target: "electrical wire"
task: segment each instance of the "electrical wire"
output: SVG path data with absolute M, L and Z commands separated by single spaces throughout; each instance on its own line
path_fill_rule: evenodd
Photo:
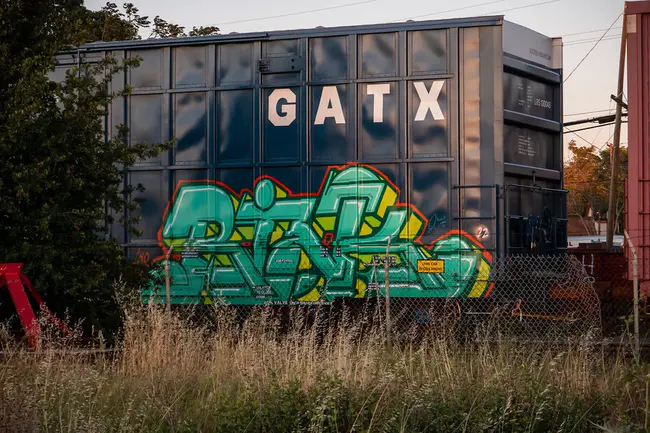
M 394 22 L 404 21 L 409 20 L 426 17 L 434 16 L 452 12 L 474 8 L 492 4 L 499 3 L 506 0 L 493 0 L 495 1 L 486 2 L 467 6 L 463 7 L 439 12 L 420 15 L 393 21 Z
M 598 29 L 596 30 L 587 31 L 581 32 L 568 34 L 560 35 L 560 37 L 565 37 L 581 35 L 585 34 L 601 32 L 609 29 Z M 622 29 L 622 27 L 614 27 L 610 30 Z
M 271 16 L 261 17 L 246 19 L 220 23 L 216 24 L 216 26 L 220 26 L 234 24 L 258 21 L 270 19 L 280 18 L 299 15 L 336 9 L 371 3 L 379 1 L 380 0 L 365 0 L 356 2 L 337 5 L 320 8 L 301 11 Z
M 564 127 L 567 131 L 567 132 L 571 133 L 575 135 L 591 146 L 592 144 L 592 143 L 580 135 L 573 131 L 568 129 L 569 128 Z
M 612 133 L 608 139 L 597 149 L 597 152 L 599 152 L 608 144 L 610 144 L 610 142 L 614 135 L 614 133 Z
M 546 1 L 538 3 L 521 6 L 507 9 L 499 11 L 492 12 L 485 14 L 481 14 L 484 15 L 493 15 L 511 11 L 516 10 L 529 8 L 557 2 L 562 1 L 560 0 L 548 0 L 550 1 Z
M 578 132 L 586 130 L 594 129 L 603 127 L 610 126 L 615 124 L 615 122 L 611 122 L 609 123 L 608 123 L 592 126 L 582 128 L 573 130 L 569 130 L 569 129 L 565 127 L 566 130 L 570 132 Z M 620 123 L 627 123 L 627 121 L 623 121 Z
M 604 109 L 589 111 L 576 113 L 566 114 L 565 113 L 564 117 L 576 116 L 581 115 L 591 114 L 605 112 L 609 112 L 615 110 L 611 108 L 608 109 Z
M 595 42 L 600 40 L 596 38 L 591 38 L 593 39 L 589 39 L 574 41 L 570 41 L 566 43 L 563 43 L 563 46 L 569 46 L 580 45 Z M 621 34 L 613 36 L 604 38 L 600 41 L 620 40 Z
M 578 64 L 571 72 L 563 82 L 565 84 L 568 80 L 581 65 L 591 53 L 597 47 L 601 40 L 602 40 L 621 17 L 624 14 L 622 13 L 617 16 L 617 17 L 607 30 L 605 31 L 601 37 L 587 53 Z
M 449 12 L 472 8 L 478 7 L 500 2 L 501 0 L 496 0 L 498 1 L 493 1 L 474 5 L 456 9 L 428 14 L 419 15 L 417 16 L 396 21 L 401 21 L 438 15 L 443 14 Z M 505 12 L 533 7 L 551 3 L 558 2 L 562 0 L 549 0 L 543 2 L 510 8 L 498 11 L 488 13 L 480 14 L 480 16 L 486 16 L 498 14 Z
M 602 132 L 605 128 L 599 128 L 597 133 L 593 140 L 592 141 L 592 147 Z

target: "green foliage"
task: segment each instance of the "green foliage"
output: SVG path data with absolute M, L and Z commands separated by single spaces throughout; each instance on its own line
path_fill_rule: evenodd
M 124 3 L 122 11 L 115 3 L 107 2 L 105 6 L 98 11 L 92 11 L 85 8 L 80 8 L 77 13 L 77 19 L 71 33 L 73 40 L 73 44 L 78 46 L 86 43 L 102 41 L 111 41 L 130 40 L 141 39 L 138 33 L 141 28 L 148 28 L 150 24 L 148 17 L 139 15 L 139 10 L 131 3 Z
M 140 15 L 139 10 L 133 3 L 124 3 L 120 9 L 116 3 L 108 2 L 100 10 L 94 11 L 83 7 L 78 9 L 74 15 L 73 26 L 70 31 L 71 43 L 76 46 L 99 41 L 112 41 L 135 40 L 141 39 L 140 32 L 144 29 L 151 29 L 149 38 L 168 38 L 190 36 L 200 36 L 215 35 L 219 33 L 219 28 L 215 26 L 206 26 L 194 27 L 187 33 L 184 27 L 165 20 L 159 16 L 154 17 L 153 22 L 146 16 Z
M 608 196 L 610 187 L 611 167 L 610 149 L 606 146 L 604 150 L 597 149 L 593 146 L 578 146 L 574 140 L 568 144 L 573 157 L 565 166 L 564 181 L 569 192 L 568 197 L 568 211 L 570 216 L 586 217 L 590 209 L 595 217 L 597 213 L 604 218 L 608 210 Z M 628 157 L 627 148 L 620 148 L 619 153 L 619 169 L 617 183 L 617 212 L 615 217 L 618 223 L 616 232 L 622 232 L 624 197 L 624 182 L 627 177 Z
M 2 0 L 0 50 L 0 67 L 3 71 L 0 87 L 0 222 L 0 262 L 25 262 L 24 270 L 39 291 L 43 293 L 50 308 L 59 312 L 68 309 L 73 319 L 84 318 L 88 327 L 115 328 L 119 325 L 119 312 L 113 298 L 113 281 L 121 275 L 128 275 L 136 287 L 147 273 L 140 265 L 127 263 L 121 247 L 106 236 L 113 217 L 126 209 L 132 216 L 138 205 L 128 200 L 129 194 L 141 186 L 123 185 L 125 170 L 138 159 L 154 156 L 171 143 L 128 145 L 126 127 L 117 128 L 106 141 L 105 121 L 109 104 L 115 98 L 123 97 L 126 92 L 110 92 L 111 76 L 138 65 L 136 60 L 127 60 L 119 64 L 111 57 L 95 64 L 84 64 L 70 69 L 63 83 L 54 83 L 46 76 L 54 67 L 56 54 L 63 48 L 80 39 L 74 32 L 85 10 L 79 0 L 57 1 Z M 119 222 L 134 234 L 136 217 Z M 137 9 L 128 7 L 132 18 L 137 15 Z M 136 27 L 142 19 L 133 18 Z
M 218 27 L 214 26 L 201 26 L 199 27 L 193 27 L 191 31 L 188 34 L 188 36 L 203 36 L 216 35 L 218 34 L 220 30 Z
M 202 36 L 215 35 L 219 33 L 220 29 L 215 26 L 207 26 L 193 27 L 189 33 L 185 33 L 185 28 L 176 24 L 168 22 L 157 15 L 154 19 L 153 27 L 149 38 L 173 38 L 189 36 Z

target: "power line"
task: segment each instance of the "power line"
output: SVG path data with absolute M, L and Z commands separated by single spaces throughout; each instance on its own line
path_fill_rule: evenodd
M 570 130 L 567 128 L 568 131 L 573 132 L 578 132 L 586 130 L 594 129 L 602 127 L 610 126 L 615 124 L 615 122 L 612 122 L 608 123 L 597 125 L 581 128 L 580 129 Z M 627 123 L 627 121 L 622 121 L 622 123 Z
M 584 61 L 591 53 L 596 47 L 599 43 L 607 34 L 616 23 L 621 17 L 624 14 L 622 13 L 617 16 L 617 17 L 607 30 L 605 31 L 601 37 L 595 44 L 587 53 L 578 64 L 571 72 L 564 81 L 565 84 L 568 80 Z
M 589 41 L 591 42 L 582 42 L 574 44 L 566 44 L 562 46 L 565 48 L 570 48 L 577 47 L 581 45 L 586 44 L 593 42 L 594 41 Z M 602 42 L 617 40 L 620 40 L 620 36 L 618 37 L 610 38 L 606 38 L 601 41 Z
M 600 152 L 610 141 L 613 138 L 614 134 L 613 132 L 608 139 L 604 142 L 602 146 L 598 148 L 597 152 Z
M 565 117 L 590 114 L 604 112 L 609 112 L 614 110 L 614 108 L 610 108 L 608 109 L 594 110 L 590 111 L 575 113 L 568 114 L 564 114 L 564 118 Z
M 553 3 L 561 1 L 562 0 L 550 0 L 544 2 L 527 5 L 516 7 L 484 14 L 482 15 L 491 15 L 498 14 L 515 10 L 523 9 L 532 7 L 541 6 L 541 5 Z
M 493 0 L 495 1 L 486 2 L 472 5 L 454 9 L 439 12 L 420 15 L 402 19 L 393 21 L 394 22 L 410 20 L 420 18 L 434 16 L 457 11 L 488 5 L 505 1 L 506 0 Z
M 568 34 L 560 35 L 560 37 L 564 37 L 580 35 L 585 34 L 601 32 L 606 30 L 608 29 L 599 29 L 595 30 L 581 32 Z M 622 29 L 622 27 L 614 27 L 610 30 Z
M 608 37 L 601 39 L 603 40 L 599 39 L 596 38 L 583 40 L 575 41 L 570 41 L 568 42 L 563 44 L 564 47 L 570 46 L 579 45 L 600 41 L 620 40 L 621 35 L 617 35 L 615 36 Z
M 565 128 L 568 132 L 573 134 L 575 135 L 591 146 L 592 144 L 592 143 L 580 135 L 573 131 L 565 127 Z
M 271 16 L 261 17 L 234 21 L 219 23 L 215 25 L 219 26 L 258 21 L 270 19 L 280 18 L 305 14 L 349 7 L 358 5 L 372 3 L 380 0 L 365 0 L 362 1 L 331 6 L 315 9 L 306 10 L 302 11 L 283 14 Z
M 567 41 L 564 45 L 570 45 L 587 43 L 594 42 L 599 40 L 599 38 L 590 38 L 586 39 L 580 39 L 571 41 Z M 621 34 L 619 33 L 617 34 L 613 34 L 606 37 L 601 40 L 604 40 L 619 39 Z
M 461 8 L 440 12 L 420 15 L 413 17 L 396 21 L 402 21 L 416 18 L 420 18 L 438 15 L 450 12 L 466 9 L 478 7 L 491 4 L 500 2 L 505 0 L 497 0 L 495 1 L 487 2 Z M 533 7 L 551 3 L 558 2 L 562 0 L 549 0 L 539 3 L 532 4 L 516 7 L 510 8 L 498 11 L 482 14 L 482 16 L 498 14 L 505 12 Z

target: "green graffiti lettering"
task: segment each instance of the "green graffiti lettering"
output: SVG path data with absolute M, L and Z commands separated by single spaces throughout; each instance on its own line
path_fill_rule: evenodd
M 171 294 L 174 303 L 210 302 L 215 296 L 233 304 L 252 305 L 268 303 L 329 302 L 338 297 L 361 298 L 384 295 L 385 268 L 376 259 L 385 257 L 389 241 L 389 275 L 391 296 L 409 298 L 486 297 L 491 287 L 488 280 L 492 259 L 479 242 L 464 232 L 452 231 L 429 245 L 419 241 L 429 222 L 416 208 L 399 202 L 400 190 L 381 173 L 370 166 L 351 164 L 341 167 L 330 167 L 318 194 L 309 196 L 292 194 L 281 182 L 266 176 L 257 179 L 253 190 L 237 194 L 219 182 L 202 182 L 180 183 L 167 209 L 159 235 L 159 242 L 165 252 L 172 248 L 170 259 Z M 143 299 L 164 300 L 165 284 L 159 270 L 142 293 Z M 434 272 L 419 268 L 419 261 L 441 267 Z

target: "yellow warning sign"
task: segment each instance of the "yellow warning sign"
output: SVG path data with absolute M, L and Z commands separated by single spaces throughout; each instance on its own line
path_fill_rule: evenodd
M 417 260 L 418 270 L 419 273 L 444 273 L 444 260 Z

